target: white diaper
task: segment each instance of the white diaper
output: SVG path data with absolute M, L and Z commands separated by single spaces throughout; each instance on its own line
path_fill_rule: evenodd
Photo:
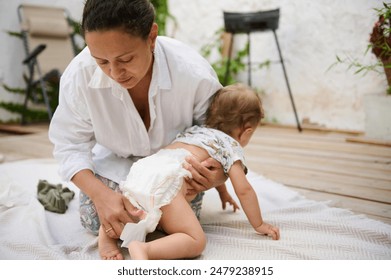
M 191 177 L 191 173 L 182 167 L 186 157 L 191 153 L 184 149 L 163 149 L 155 154 L 139 160 L 133 164 L 127 177 L 126 181 L 121 183 L 120 186 L 124 196 L 136 207 L 146 212 L 146 217 L 138 223 L 130 223 L 126 224 L 120 238 L 123 240 L 122 247 L 126 247 L 133 240 L 145 241 L 146 234 L 155 230 L 162 214 L 160 208 L 170 203 L 182 187 L 184 177 Z

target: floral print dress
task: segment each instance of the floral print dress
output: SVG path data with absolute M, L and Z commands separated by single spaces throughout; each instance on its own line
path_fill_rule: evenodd
M 245 171 L 247 174 L 247 169 L 245 166 L 244 153 L 243 149 L 237 141 L 230 136 L 219 130 L 218 130 L 204 126 L 193 126 L 178 134 L 173 142 L 180 142 L 200 147 L 206 150 L 210 156 L 221 163 L 225 172 L 227 175 L 231 167 L 237 160 L 240 160 Z

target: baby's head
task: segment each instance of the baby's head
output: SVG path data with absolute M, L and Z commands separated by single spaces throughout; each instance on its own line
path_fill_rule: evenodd
M 264 116 L 264 112 L 262 107 L 262 103 L 258 95 L 254 90 L 247 86 L 242 84 L 235 84 L 224 87 L 216 92 L 210 105 L 207 111 L 205 125 L 211 128 L 220 130 L 232 136 L 232 133 L 237 129 L 244 129 L 251 126 L 254 130 L 258 126 L 261 120 Z

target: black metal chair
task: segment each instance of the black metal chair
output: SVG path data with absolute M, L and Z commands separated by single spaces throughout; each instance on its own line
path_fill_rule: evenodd
M 67 10 L 63 8 L 47 6 L 42 6 L 26 4 L 18 5 L 18 14 L 26 56 L 22 63 L 28 67 L 26 92 L 21 120 L 22 125 L 26 123 L 26 114 L 29 102 L 31 98 L 33 102 L 38 103 L 37 89 L 39 88 L 42 93 L 42 98 L 46 107 L 49 120 L 51 120 L 53 112 L 50 103 L 50 98 L 58 98 L 49 96 L 47 86 L 47 81 L 54 81 L 58 82 L 61 75 L 70 61 L 77 53 L 77 49 L 73 35 L 73 29 L 70 22 L 70 18 Z
M 290 98 L 296 121 L 299 132 L 303 131 L 302 130 L 298 117 L 296 108 L 289 83 L 287 74 L 277 35 L 276 32 L 279 26 L 280 9 L 275 9 L 274 10 L 262 11 L 245 13 L 229 12 L 224 12 L 224 17 L 225 31 L 232 34 L 229 45 L 228 54 L 228 58 L 224 81 L 225 85 L 227 82 L 230 69 L 230 62 L 231 60 L 233 43 L 235 34 L 246 33 L 249 47 L 248 60 L 248 83 L 251 87 L 251 55 L 250 50 L 251 48 L 250 33 L 255 32 L 259 32 L 272 31 L 274 35 L 275 40 L 279 55 L 281 65 L 282 65 L 284 75 Z

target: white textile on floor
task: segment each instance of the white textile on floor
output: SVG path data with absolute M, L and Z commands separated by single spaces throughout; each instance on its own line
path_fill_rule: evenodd
M 208 191 L 204 198 L 201 222 L 207 235 L 208 242 L 205 250 L 199 259 L 232 259 L 303 260 L 308 259 L 337 260 L 346 259 L 350 260 L 361 259 L 391 259 L 391 226 L 368 218 L 363 215 L 357 215 L 348 210 L 330 207 L 325 203 L 309 200 L 285 187 L 250 171 L 248 177 L 258 195 L 264 219 L 280 228 L 281 238 L 278 242 L 255 233 L 242 211 L 234 213 L 230 210 L 223 211 L 216 189 Z M 0 164 L 0 259 L 99 259 L 97 244 L 97 237 L 90 234 L 83 229 L 79 221 L 78 204 L 78 189 L 72 184 L 67 186 L 76 193 L 64 215 L 45 211 L 36 196 L 38 180 L 44 179 L 54 184 L 61 183 L 57 171 L 57 164 L 53 159 L 46 160 L 30 160 Z M 236 200 L 231 184 L 227 182 L 228 189 Z M 124 249 L 125 258 L 130 257 Z

